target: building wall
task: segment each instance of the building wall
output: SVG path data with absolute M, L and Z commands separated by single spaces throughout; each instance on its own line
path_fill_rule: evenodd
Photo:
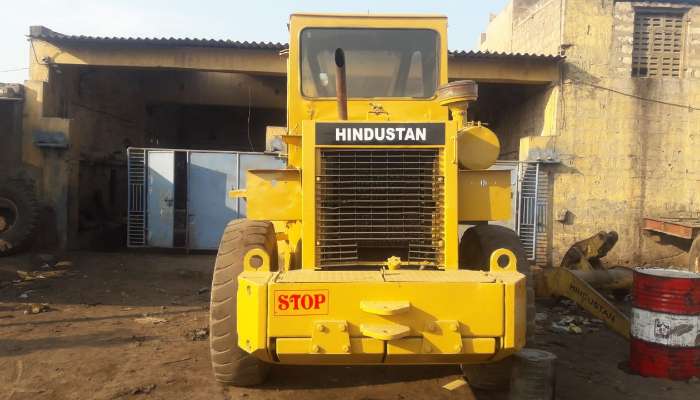
M 104 228 L 105 222 L 121 220 L 126 209 L 126 148 L 130 146 L 197 148 L 228 150 L 250 150 L 251 140 L 255 151 L 264 151 L 265 125 L 283 125 L 285 121 L 286 83 L 284 77 L 254 76 L 237 73 L 223 73 L 198 71 L 144 70 L 62 65 L 54 67 L 33 63 L 29 81 L 25 82 L 26 94 L 21 161 L 39 171 L 37 190 L 41 201 L 55 212 L 55 222 L 48 224 L 56 231 L 58 247 L 85 245 L 78 232 Z M 32 141 L 37 132 L 66 138 L 66 149 L 39 148 Z M 174 111 L 169 113 L 158 113 L 163 109 Z
M 494 16 L 491 16 L 490 21 L 484 33 L 482 33 L 479 48 L 482 50 L 488 50 L 502 52 L 511 52 L 511 46 L 513 22 L 513 3 L 511 0 L 507 5 L 500 13 Z
M 644 263 L 661 264 L 683 261 L 672 258 L 682 249 L 648 237 L 640 231 L 643 216 L 665 216 L 700 215 L 700 152 L 695 151 L 700 143 L 697 127 L 700 122 L 700 111 L 689 106 L 700 107 L 700 78 L 697 69 L 700 64 L 700 7 L 684 5 L 690 8 L 685 47 L 685 70 L 681 78 L 631 78 L 631 61 L 634 7 L 680 7 L 676 4 L 653 2 L 628 2 L 567 0 L 563 23 L 562 47 L 566 50 L 566 61 L 564 65 L 556 136 L 545 142 L 532 139 L 533 148 L 539 143 L 556 151 L 563 163 L 551 170 L 552 188 L 552 215 L 556 218 L 568 212 L 569 218 L 552 224 L 552 260 L 556 263 L 572 243 L 602 230 L 617 230 L 621 240 L 607 258 L 612 262 L 638 264 Z M 534 52 L 555 46 L 549 44 L 543 47 L 540 41 L 513 45 L 513 51 Z M 543 32 L 540 36 L 555 35 L 559 30 L 555 19 L 550 21 L 549 32 Z M 540 1 L 543 7 L 552 2 Z
M 562 0 L 512 0 L 499 14 L 492 18 L 482 38 L 480 49 L 484 50 L 506 52 L 526 52 L 540 54 L 558 54 L 561 35 L 560 25 L 556 22 L 561 20 Z

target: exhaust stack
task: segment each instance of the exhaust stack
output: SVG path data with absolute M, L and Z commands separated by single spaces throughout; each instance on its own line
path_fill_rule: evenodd
M 346 79 L 345 58 L 344 51 L 340 48 L 335 49 L 336 78 L 336 92 L 337 100 L 338 118 L 341 120 L 347 120 L 347 86 Z

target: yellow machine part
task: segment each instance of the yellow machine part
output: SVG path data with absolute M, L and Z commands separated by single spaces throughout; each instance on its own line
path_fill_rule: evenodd
M 459 174 L 458 190 L 459 194 L 459 221 L 505 221 L 512 218 L 511 179 L 511 171 L 503 170 L 461 170 Z
M 536 274 L 536 289 L 539 296 L 567 297 L 597 318 L 601 320 L 614 332 L 626 339 L 630 339 L 630 322 L 629 318 L 589 283 L 594 283 L 604 287 L 606 283 L 612 288 L 619 287 L 630 287 L 632 282 L 631 276 L 632 272 L 624 268 L 615 268 L 611 270 L 583 271 L 574 271 L 564 268 L 557 267 L 545 269 Z
M 239 277 L 238 337 L 240 347 L 263 359 L 271 359 L 288 364 L 336 364 L 357 363 L 364 364 L 387 363 L 395 364 L 476 363 L 500 359 L 516 351 L 524 344 L 525 289 L 524 276 L 514 271 L 514 266 L 490 272 L 462 270 L 452 271 L 389 270 L 379 271 L 326 271 L 296 270 L 280 272 L 244 272 Z
M 460 166 L 471 170 L 477 170 L 489 168 L 497 160 L 500 150 L 500 143 L 496 134 L 485 126 L 479 125 L 468 126 L 460 130 L 458 135 L 456 148 L 458 153 L 458 158 Z
M 246 177 L 246 197 L 254 201 L 247 201 L 247 218 L 255 220 L 291 221 L 301 220 L 301 171 L 296 169 L 282 169 L 278 170 L 248 170 Z

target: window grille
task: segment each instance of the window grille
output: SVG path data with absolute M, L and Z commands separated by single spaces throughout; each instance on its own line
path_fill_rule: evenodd
M 679 77 L 681 73 L 681 68 L 683 49 L 684 14 L 680 12 L 666 11 L 661 12 L 637 11 L 635 16 L 634 27 L 632 65 L 632 77 Z

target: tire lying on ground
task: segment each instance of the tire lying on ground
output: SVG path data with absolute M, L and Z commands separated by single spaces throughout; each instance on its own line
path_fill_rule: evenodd
M 237 277 L 244 269 L 243 258 L 250 249 L 260 248 L 270 256 L 270 268 L 276 271 L 277 261 L 276 241 L 273 224 L 267 221 L 255 221 L 240 219 L 231 221 L 226 227 L 221 240 L 216 260 L 212 283 L 210 310 L 210 350 L 212 365 L 215 377 L 219 382 L 236 386 L 252 386 L 262 383 L 268 375 L 269 365 L 239 348 L 236 325 L 236 300 L 238 283 Z
M 528 342 L 533 339 L 535 330 L 535 316 L 536 312 L 534 287 L 527 255 L 517 235 L 513 230 L 497 225 L 477 225 L 466 230 L 459 243 L 459 263 L 461 268 L 479 267 L 488 269 L 491 253 L 500 248 L 508 249 L 514 253 L 517 260 L 516 267 L 519 272 L 526 276 L 526 293 L 527 297 L 526 324 L 526 338 Z M 478 365 L 461 365 L 464 375 L 472 386 L 483 389 L 496 389 L 508 387 L 512 362 L 510 358 L 493 363 Z
M 35 233 L 38 219 L 38 203 L 34 191 L 33 184 L 21 179 L 0 179 L 0 256 L 12 254 L 25 247 L 30 243 Z

